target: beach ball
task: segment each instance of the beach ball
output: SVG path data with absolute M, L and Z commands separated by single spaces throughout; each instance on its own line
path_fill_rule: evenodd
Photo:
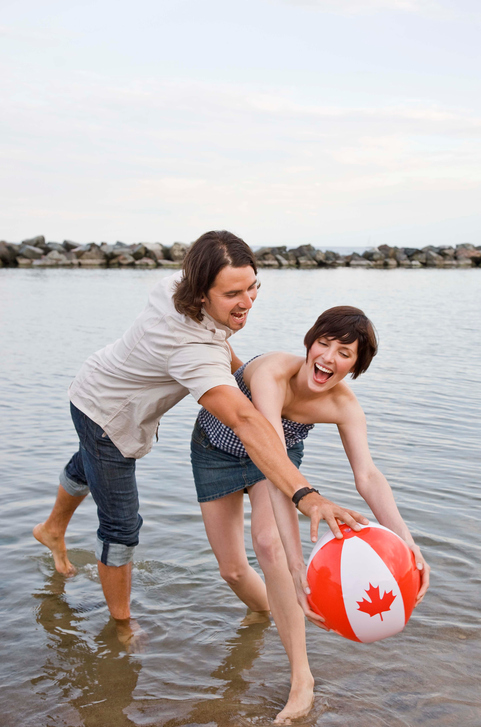
M 341 525 L 343 540 L 338 539 L 329 531 L 314 547 L 307 566 L 307 578 L 311 593 L 308 598 L 311 609 L 323 617 L 327 627 L 350 640 L 367 643 L 377 641 L 399 633 L 410 618 L 420 586 L 420 576 L 415 564 L 414 554 L 402 539 L 392 531 L 378 524 L 371 523 L 357 532 L 345 525 Z

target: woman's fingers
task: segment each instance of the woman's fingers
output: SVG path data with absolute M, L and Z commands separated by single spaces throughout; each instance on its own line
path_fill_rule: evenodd
M 419 591 L 416 598 L 415 607 L 419 605 L 423 599 L 429 587 L 430 579 L 430 567 L 426 562 L 423 557 L 419 547 L 414 543 L 408 545 L 414 554 L 416 566 L 420 573 L 421 582 Z

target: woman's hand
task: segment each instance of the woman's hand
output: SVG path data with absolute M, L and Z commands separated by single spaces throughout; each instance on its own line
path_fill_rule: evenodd
M 419 547 L 413 542 L 407 544 L 414 554 L 416 566 L 420 573 L 421 580 L 420 589 L 418 593 L 414 607 L 417 607 L 423 599 L 429 587 L 430 577 L 430 566 L 427 564 L 422 555 Z
M 310 592 L 306 576 L 306 568 L 305 565 L 303 567 L 291 573 L 293 579 L 298 602 L 302 609 L 306 618 L 315 625 L 329 632 L 329 630 L 324 622 L 324 618 L 313 611 L 311 609 L 308 602 L 307 596 Z

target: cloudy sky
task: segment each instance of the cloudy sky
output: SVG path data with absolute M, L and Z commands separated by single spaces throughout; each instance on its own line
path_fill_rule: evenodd
M 16 241 L 41 233 L 51 240 L 191 241 L 209 228 L 228 228 L 253 245 L 272 244 L 331 246 L 454 244 L 467 241 L 481 245 L 481 6 L 478 0 L 129 0 L 2 0 L 0 18 L 0 239 Z

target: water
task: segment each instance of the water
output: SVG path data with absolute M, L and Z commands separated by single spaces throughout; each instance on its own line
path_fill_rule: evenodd
M 203 529 L 190 471 L 187 443 L 198 405 L 188 397 L 162 420 L 159 442 L 137 468 L 144 524 L 134 567 L 132 609 L 150 638 L 143 654 L 127 655 L 118 644 L 102 596 L 94 559 L 95 508 L 88 498 L 78 510 L 68 532 L 69 553 L 79 575 L 66 582 L 54 572 L 51 557 L 31 536 L 32 525 L 46 517 L 54 500 L 58 473 L 77 445 L 67 406 L 66 388 L 83 361 L 92 352 L 119 336 L 142 308 L 149 290 L 166 271 L 53 270 L 29 271 L 0 269 L 1 413 L 1 644 L 2 727 L 250 726 L 268 725 L 287 699 L 289 676 L 287 661 L 274 625 L 242 626 L 245 609 L 219 577 Z M 244 360 L 259 352 L 280 349 L 302 352 L 303 334 L 322 310 L 336 304 L 356 304 L 372 317 L 380 336 L 380 351 L 369 371 L 352 385 L 367 414 L 372 456 L 391 484 L 404 517 L 432 567 L 432 588 L 402 634 L 372 645 L 356 644 L 308 625 L 308 651 L 316 682 L 314 710 L 300 725 L 477 727 L 481 726 L 480 669 L 480 441 L 481 277 L 480 270 L 341 270 L 261 271 L 262 288 L 246 329 L 233 338 L 235 350 Z M 335 427 L 317 426 L 307 441 L 304 473 L 324 494 L 346 506 L 368 511 L 354 489 L 352 476 Z M 248 532 L 249 515 L 246 501 L 246 538 L 250 560 L 255 563 Z M 307 520 L 302 521 L 306 557 L 310 549 Z

